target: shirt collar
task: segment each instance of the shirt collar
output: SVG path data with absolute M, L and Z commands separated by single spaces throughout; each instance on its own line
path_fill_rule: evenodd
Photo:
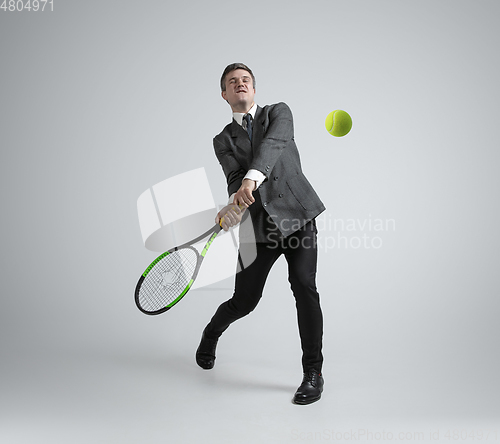
M 245 114 L 249 114 L 253 117 L 251 118 L 254 119 L 257 108 L 257 104 L 255 102 L 254 104 L 250 110 L 249 109 L 248 113 L 238 113 L 234 112 L 233 115 L 234 120 L 241 126 L 242 126 L 243 120 L 243 118 Z

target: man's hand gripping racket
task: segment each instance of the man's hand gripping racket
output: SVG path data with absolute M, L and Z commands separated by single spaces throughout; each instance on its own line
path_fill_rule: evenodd
M 135 290 L 135 301 L 138 308 L 145 314 L 154 315 L 167 311 L 181 300 L 193 285 L 204 258 L 211 244 L 221 230 L 226 230 L 230 227 L 236 225 L 241 219 L 241 215 L 246 207 L 240 204 L 239 206 L 233 205 L 224 208 L 217 216 L 217 223 L 211 229 L 189 242 L 165 252 L 154 260 L 140 277 Z M 209 235 L 201 254 L 192 246 Z M 224 215 L 220 220 L 218 215 L 225 210 Z

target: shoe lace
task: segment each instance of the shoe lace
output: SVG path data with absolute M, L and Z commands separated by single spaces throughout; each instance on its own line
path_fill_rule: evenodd
M 322 374 L 318 372 L 314 370 L 315 371 L 309 371 L 304 373 L 304 382 L 310 382 L 315 388 L 316 386 L 320 375 Z

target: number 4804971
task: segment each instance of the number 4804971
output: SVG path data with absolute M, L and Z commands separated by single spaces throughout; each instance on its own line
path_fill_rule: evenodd
M 26 11 L 31 11 L 35 12 L 39 11 L 44 12 L 42 11 L 48 10 L 53 11 L 53 0 L 4 0 L 0 6 L 0 8 L 6 12 L 12 12 L 19 11 L 17 12 Z M 51 6 L 46 8 L 47 4 Z

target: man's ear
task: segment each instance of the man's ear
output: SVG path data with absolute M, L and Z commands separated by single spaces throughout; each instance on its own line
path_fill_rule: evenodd
M 224 100 L 227 101 L 226 96 L 226 91 L 221 91 L 221 95 Z

